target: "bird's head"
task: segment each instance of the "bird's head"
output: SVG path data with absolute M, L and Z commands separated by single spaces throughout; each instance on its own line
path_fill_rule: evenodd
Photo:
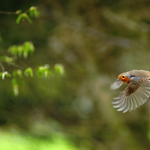
M 127 74 L 122 74 L 120 75 L 119 75 L 117 80 L 119 81 L 123 81 L 125 83 L 130 83 L 130 76 Z

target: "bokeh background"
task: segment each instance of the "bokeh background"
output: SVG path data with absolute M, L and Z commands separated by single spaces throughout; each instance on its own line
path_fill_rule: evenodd
M 2 38 L 0 45 L 1 56 L 11 45 L 22 43 L 25 41 L 32 41 L 35 46 L 36 50 L 33 56 L 26 60 L 18 60 L 18 65 L 25 67 L 35 67 L 42 64 L 49 64 L 52 68 L 57 63 L 63 64 L 65 68 L 65 76 L 63 77 L 54 73 L 52 77 L 46 78 L 25 78 L 24 82 L 21 86 L 19 96 L 15 97 L 13 93 L 11 83 L 9 78 L 0 81 L 0 150 L 34 150 L 98 150 L 150 150 L 150 101 L 145 104 L 136 110 L 128 113 L 117 112 L 111 105 L 112 99 L 120 93 L 123 88 L 115 91 L 110 91 L 110 86 L 116 79 L 119 74 L 128 70 L 137 69 L 150 70 L 150 0 L 60 0 L 32 0 L 28 1 L 24 0 L 8 0 L 0 0 L 0 11 L 15 11 L 20 9 L 24 11 L 33 6 L 37 6 L 42 15 L 38 19 L 34 18 L 31 25 L 26 20 L 16 25 L 16 20 L 17 16 L 0 14 L 0 34 Z M 5 68 L 11 72 L 15 67 L 6 65 Z

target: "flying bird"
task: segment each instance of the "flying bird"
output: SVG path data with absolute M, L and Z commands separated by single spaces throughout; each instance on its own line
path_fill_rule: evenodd
M 122 91 L 120 96 L 114 98 L 115 101 L 112 102 L 114 108 L 117 108 L 117 111 L 123 111 L 123 113 L 134 110 L 144 104 L 149 99 L 150 95 L 150 73 L 149 71 L 141 70 L 130 70 L 132 71 L 125 72 L 118 75 L 118 79 L 111 85 L 111 89 L 113 89 L 113 90 L 117 89 L 124 83 L 128 84 L 124 91 Z

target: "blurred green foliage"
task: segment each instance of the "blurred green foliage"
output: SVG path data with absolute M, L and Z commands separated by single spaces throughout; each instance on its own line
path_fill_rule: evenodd
M 16 133 L 10 132 L 0 132 L 0 138 L 1 142 L 0 147 L 1 150 L 34 150 L 32 149 L 41 150 L 50 150 L 48 149 L 55 150 L 76 150 L 73 146 L 73 144 L 69 143 L 61 134 L 57 134 L 57 133 L 53 135 L 49 138 L 45 140 L 41 138 L 36 138 L 28 135 L 24 135 Z
M 1 69 L 4 76 L 11 73 L 11 77 L 1 80 L 0 93 L 1 98 L 0 103 L 0 129 L 4 129 L 16 128 L 35 137 L 48 139 L 52 132 L 60 132 L 66 137 L 68 141 L 74 143 L 75 149 L 92 150 L 111 150 L 115 149 L 120 150 L 149 150 L 150 144 L 149 132 L 150 130 L 150 115 L 149 111 L 150 105 L 150 101 L 136 110 L 125 114 L 118 112 L 112 107 L 111 102 L 114 96 L 117 96 L 122 89 L 115 91 L 110 91 L 110 86 L 116 79 L 119 73 L 134 69 L 141 69 L 150 70 L 150 18 L 150 2 L 147 0 L 140 0 L 136 1 L 130 0 L 123 1 L 119 0 L 109 0 L 101 1 L 94 0 L 90 1 L 80 0 L 67 0 L 63 1 L 59 0 L 51 0 L 39 1 L 31 0 L 30 2 L 22 1 L 9 1 L 0 0 L 1 19 L 0 28 L 0 53 L 2 64 Z M 15 24 L 18 15 L 26 13 L 27 17 L 22 16 L 18 19 L 19 24 Z M 13 47 L 13 53 L 7 54 L 8 47 Z M 25 41 L 29 41 L 28 48 L 24 48 Z M 15 12 L 15 14 L 6 14 L 2 11 L 11 12 Z M 15 97 L 12 92 L 12 86 L 15 93 L 19 97 Z M 36 8 L 40 11 L 40 16 L 36 11 L 32 12 Z M 32 56 L 25 53 L 31 50 Z M 21 47 L 20 53 L 15 51 Z M 30 19 L 32 19 L 32 24 L 28 23 Z M 49 74 L 48 78 L 44 77 Z M 17 55 L 18 59 L 14 59 Z M 59 72 L 62 76 L 58 75 Z

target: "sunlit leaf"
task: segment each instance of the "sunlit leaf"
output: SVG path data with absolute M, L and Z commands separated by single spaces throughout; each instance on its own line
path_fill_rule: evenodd
M 10 54 L 14 55 L 12 56 L 24 57 L 22 58 L 27 58 L 29 54 L 32 54 L 34 52 L 35 48 L 33 44 L 34 43 L 27 41 L 29 42 L 26 42 L 22 45 L 17 45 L 19 46 L 15 45 L 14 45 L 10 47 L 9 48 L 8 50 Z
M 34 49 L 34 45 L 30 42 L 25 42 L 23 45 L 23 57 L 26 58 L 28 57 L 28 54 L 32 54 L 33 53 L 35 48 Z
M 15 96 L 18 96 L 19 92 L 19 86 L 18 82 L 14 77 L 11 82 L 12 82 L 13 91 Z
M 41 16 L 40 15 L 40 12 L 36 9 L 34 12 L 34 16 L 37 17 Z
M 18 56 L 21 57 L 23 53 L 23 47 L 24 46 L 20 45 L 18 47 Z
M 27 68 L 24 72 L 25 75 L 27 76 L 31 75 L 29 76 L 33 77 L 33 73 L 32 68 L 28 67 L 30 68 Z
M 65 73 L 65 72 L 64 68 L 62 64 L 55 64 L 54 69 L 55 67 L 55 72 L 63 76 Z
M 15 55 L 13 56 L 17 56 L 18 51 L 18 47 L 16 45 L 12 45 L 14 46 L 9 47 L 8 52 L 9 50 L 10 54 Z
M 11 74 L 6 71 L 2 72 L 1 71 L 0 76 L 2 77 L 2 81 L 3 79 L 4 81 L 5 77 L 11 77 Z
M 9 63 L 13 63 L 14 62 L 14 58 L 13 57 L 5 56 L 0 56 L 0 60 L 5 62 L 9 64 Z
M 40 12 L 36 9 L 38 8 L 33 6 L 31 8 L 30 6 L 29 12 L 30 16 L 40 17 L 38 16 L 40 16 Z
M 18 96 L 19 94 L 19 86 L 17 84 L 13 86 L 13 91 L 15 96 Z
M 28 52 L 26 51 L 23 52 L 23 57 L 26 58 L 28 57 Z
M 32 21 L 29 16 L 25 13 L 23 14 L 23 18 L 27 19 L 29 23 L 32 23 Z
M 14 58 L 13 57 L 5 56 L 0 56 L 0 60 L 3 61 L 8 62 L 6 63 L 10 63 L 14 62 Z
M 33 53 L 35 49 L 34 45 L 32 44 L 34 43 L 28 42 L 29 44 L 30 49 L 30 53 Z
M 14 62 L 14 58 L 6 56 L 5 57 L 5 61 L 8 63 L 13 63 Z
M 47 65 L 41 66 L 40 65 L 37 69 L 37 73 L 39 77 L 48 77 L 48 76 L 53 74 L 51 73 L 49 65 L 45 64 Z
M 21 14 L 17 17 L 16 22 L 18 25 L 23 17 L 23 15 Z
M 12 74 L 14 78 L 15 77 L 19 77 L 22 78 L 23 76 L 22 70 L 20 69 L 16 69 L 18 70 L 14 70 Z
M 23 46 L 25 52 L 29 53 L 33 53 L 35 48 L 34 47 L 33 43 L 29 42 L 25 42 Z
M 32 21 L 28 15 L 27 13 L 22 13 L 17 17 L 16 22 L 18 25 L 23 18 L 24 21 L 24 19 L 28 20 L 29 23 L 32 23 Z

